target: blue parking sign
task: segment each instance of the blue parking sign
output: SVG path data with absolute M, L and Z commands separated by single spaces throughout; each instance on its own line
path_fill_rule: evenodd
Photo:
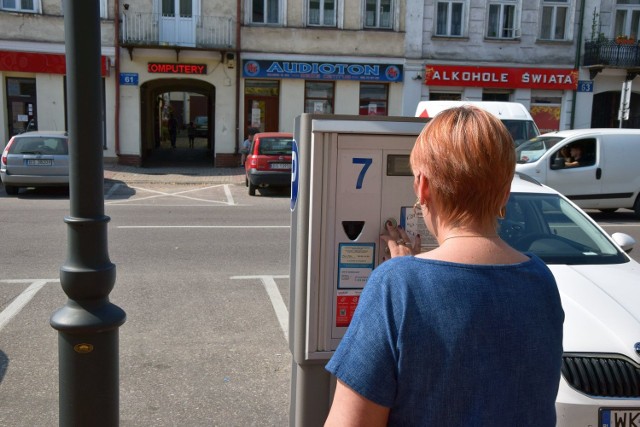
M 294 138 L 292 145 L 292 153 L 291 176 L 291 189 L 290 210 L 294 211 L 297 203 L 299 182 L 299 177 L 298 146 L 296 141 Z

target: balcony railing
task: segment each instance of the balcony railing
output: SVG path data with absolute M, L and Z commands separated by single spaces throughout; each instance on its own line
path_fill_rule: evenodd
M 131 47 L 149 47 L 158 46 L 224 49 L 234 48 L 235 43 L 234 36 L 234 20 L 230 17 L 206 16 L 191 16 L 183 17 L 165 16 L 161 14 L 126 12 L 122 14 L 121 45 Z
M 604 40 L 588 41 L 585 44 L 585 51 L 583 61 L 583 66 L 604 65 L 614 67 L 636 67 L 640 66 L 640 43 L 628 41 L 624 43 L 620 43 L 609 39 L 602 39 Z

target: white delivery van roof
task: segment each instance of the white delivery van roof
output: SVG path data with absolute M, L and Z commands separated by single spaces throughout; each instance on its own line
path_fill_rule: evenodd
M 558 137 L 563 139 L 573 137 L 582 137 L 606 135 L 631 135 L 640 136 L 640 129 L 622 128 L 586 128 L 584 129 L 577 129 L 556 131 L 540 135 L 540 137 Z
M 522 104 L 514 102 L 486 101 L 420 101 L 417 107 L 415 117 L 432 118 L 439 113 L 447 109 L 464 105 L 472 105 L 487 111 L 491 113 L 502 120 L 533 120 L 528 111 Z

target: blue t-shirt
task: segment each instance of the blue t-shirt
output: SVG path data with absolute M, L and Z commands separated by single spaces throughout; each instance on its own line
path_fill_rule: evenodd
M 556 426 L 555 400 L 559 386 L 562 352 L 563 311 L 555 280 L 546 265 L 534 255 L 528 254 L 530 260 L 514 265 L 468 265 L 410 257 L 398 257 L 385 262 L 373 271 L 363 291 L 351 324 L 326 369 L 362 396 L 378 404 L 390 408 L 389 426 Z

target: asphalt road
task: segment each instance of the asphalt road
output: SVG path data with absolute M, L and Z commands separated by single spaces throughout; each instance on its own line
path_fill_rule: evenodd
M 127 321 L 120 329 L 120 408 L 121 426 L 288 426 L 288 416 L 291 358 L 286 336 L 289 287 L 289 194 L 276 193 L 268 197 L 249 197 L 243 185 L 188 186 L 141 185 L 134 187 L 122 186 L 110 194 L 105 204 L 106 214 L 112 218 L 108 228 L 109 253 L 118 273 L 110 301 L 127 311 Z M 49 324 L 50 315 L 65 304 L 66 298 L 57 279 L 66 255 L 68 196 L 62 191 L 30 191 L 17 198 L 7 197 L 0 189 L 0 248 L 0 409 L 0 426 L 50 426 L 58 424 L 57 332 Z M 24 306 L 16 308 L 15 302 L 24 301 Z
M 122 426 L 287 426 L 288 418 L 291 357 L 287 341 L 287 320 L 289 305 L 289 194 L 278 192 L 250 198 L 243 184 L 177 185 L 141 184 L 105 188 L 105 211 L 112 218 L 108 228 L 109 253 L 118 273 L 111 300 L 127 312 L 127 321 L 120 329 L 120 410 Z M 60 266 L 66 261 L 67 227 L 63 220 L 69 209 L 68 193 L 58 190 L 24 191 L 18 198 L 6 196 L 0 186 L 0 396 L 0 426 L 52 426 L 58 423 L 58 377 L 57 332 L 48 325 L 51 314 L 64 305 L 66 298 L 58 282 Z M 639 242 L 632 256 L 640 261 L 640 223 L 627 209 L 613 214 L 591 213 L 608 232 L 626 232 Z

